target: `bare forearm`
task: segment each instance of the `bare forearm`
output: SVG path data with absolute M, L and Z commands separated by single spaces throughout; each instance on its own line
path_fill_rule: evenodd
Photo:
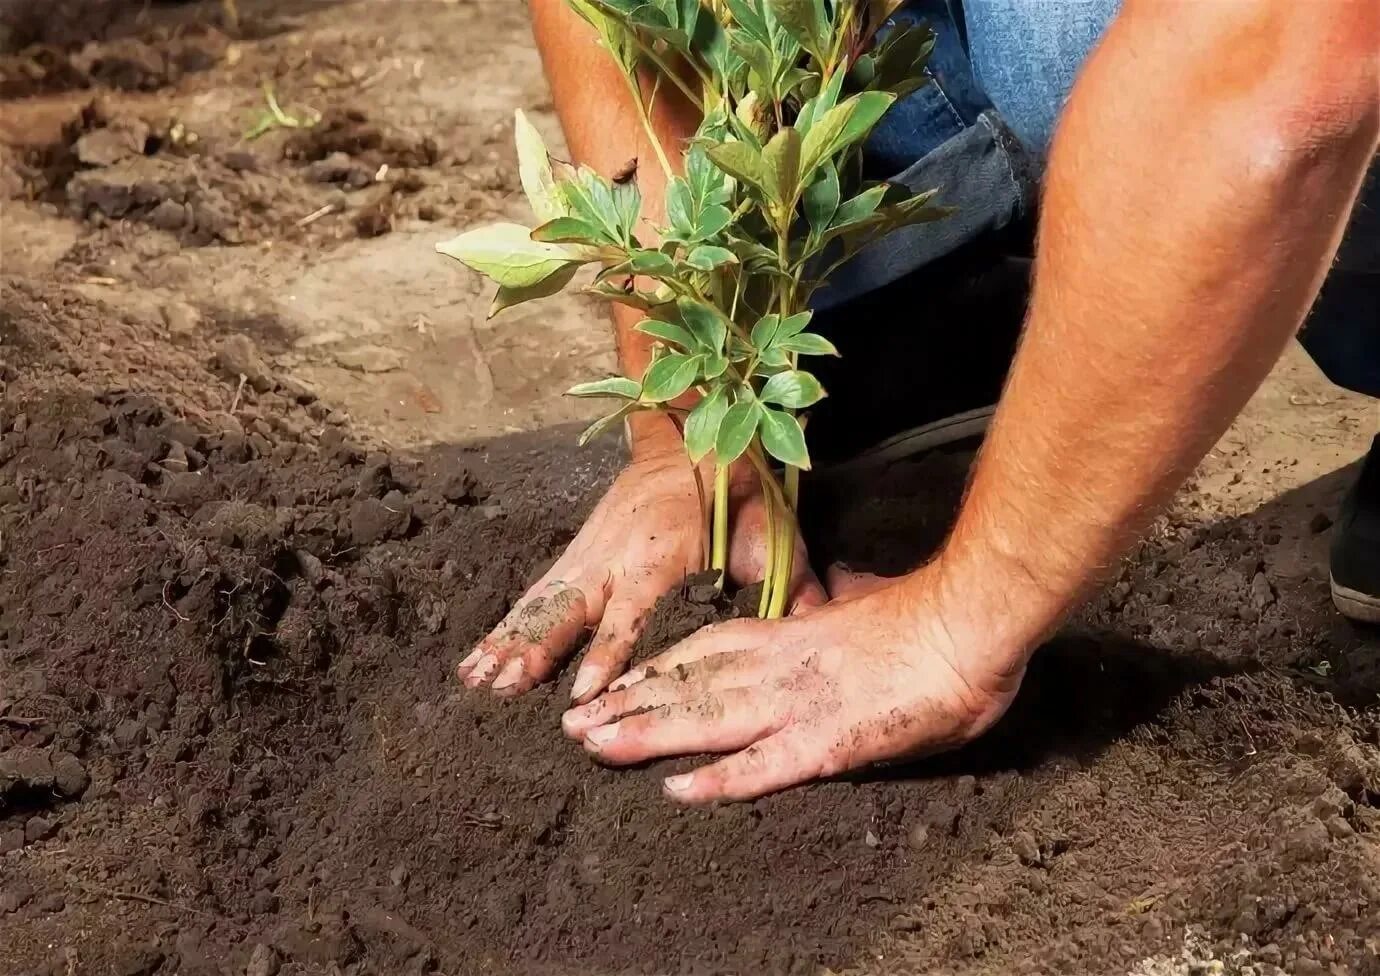
M 533 29 L 561 124 L 574 160 L 610 177 L 626 172 L 629 165 L 636 165 L 636 177 L 643 199 L 643 220 L 660 223 L 664 213 L 665 177 L 621 71 L 598 42 L 593 30 L 562 0 L 530 0 Z M 679 165 L 681 143 L 695 133 L 698 123 L 696 111 L 671 85 L 661 86 L 652 108 L 652 126 L 673 165 Z M 640 376 L 650 359 L 651 339 L 633 328 L 645 316 L 626 306 L 613 307 L 615 337 L 620 363 L 627 375 Z M 635 415 L 634 448 L 659 447 L 679 437 L 667 418 L 659 412 Z M 645 226 L 641 235 L 647 240 L 651 234 Z
M 1167 4 L 1156 0 L 1132 0 L 1086 67 L 1067 108 L 1051 155 L 1029 325 L 953 537 L 941 559 L 943 584 L 968 617 L 957 626 L 986 629 L 999 645 L 1029 648 L 1064 616 L 1122 553 L 1231 422 L 1300 326 L 1332 259 L 1377 139 L 1376 62 L 1373 43 L 1380 19 L 1359 0 L 1343 16 L 1315 15 L 1299 4 Z M 1342 69 L 1329 69 L 1329 59 L 1350 59 Z

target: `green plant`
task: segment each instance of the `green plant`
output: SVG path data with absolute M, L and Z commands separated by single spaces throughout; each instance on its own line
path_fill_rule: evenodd
M 839 354 L 826 337 L 810 331 L 809 298 L 833 271 L 864 245 L 897 228 L 945 216 L 926 193 L 862 181 L 860 146 L 893 102 L 922 86 L 934 35 L 924 26 L 899 27 L 874 46 L 874 37 L 901 0 L 567 0 L 593 27 L 623 74 L 667 181 L 665 226 L 656 228 L 656 244 L 638 238 L 641 196 L 635 180 L 618 181 L 552 161 L 536 130 L 519 111 L 515 125 L 521 182 L 540 224 L 533 230 L 511 223 L 482 227 L 438 246 L 438 250 L 498 282 L 492 312 L 561 291 L 584 265 L 598 265 L 589 292 L 643 310 L 648 317 L 636 327 L 656 340 L 652 361 L 641 377 L 614 376 L 574 387 L 571 396 L 613 398 L 621 404 L 583 433 L 581 444 L 637 411 L 666 410 L 678 419 L 692 465 L 713 454 L 716 476 L 705 523 L 707 559 L 722 581 L 727 559 L 729 466 L 743 457 L 756 469 L 769 510 L 767 567 L 759 614 L 780 617 L 787 603 L 801 471 L 811 467 L 801 415 L 826 394 L 816 377 L 799 366 L 801 357 Z M 683 164 L 676 168 L 651 127 L 651 108 L 662 85 L 673 85 L 702 112 L 702 124 L 686 147 L 673 147 Z M 692 390 L 699 398 L 688 410 L 674 404 Z

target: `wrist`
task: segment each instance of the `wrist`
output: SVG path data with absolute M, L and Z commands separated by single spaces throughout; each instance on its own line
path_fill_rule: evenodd
M 635 461 L 674 453 L 683 453 L 685 449 L 682 433 L 667 412 L 648 410 L 634 413 L 628 417 L 627 428 L 630 454 Z
M 969 535 L 957 530 L 933 560 L 906 578 L 901 585 L 918 609 L 921 626 L 937 625 L 964 663 L 989 674 L 1017 673 L 1024 668 L 1034 650 L 1059 627 L 1073 602 L 1051 587 L 991 533 Z

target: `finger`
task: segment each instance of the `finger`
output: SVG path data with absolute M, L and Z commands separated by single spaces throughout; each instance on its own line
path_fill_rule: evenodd
M 470 689 L 493 684 L 494 690 L 506 694 L 515 694 L 546 678 L 573 647 L 591 617 L 590 593 L 594 594 L 595 608 L 602 608 L 602 591 L 586 582 L 571 584 L 559 580 L 531 590 L 456 670 L 460 678 Z
M 743 585 L 759 581 L 765 576 L 767 541 L 767 511 L 761 495 L 744 500 L 734 515 L 733 532 L 730 548 L 729 577 Z M 828 603 L 828 595 L 811 566 L 806 546 L 802 537 L 796 532 L 790 588 L 787 604 L 788 614 L 795 615 Z
M 562 717 L 563 730 L 572 738 L 583 739 L 591 728 L 619 721 L 632 714 L 667 705 L 687 703 L 701 698 L 710 691 L 752 686 L 767 681 L 763 663 L 753 655 L 737 654 L 722 654 L 671 669 L 619 690 L 611 690 L 590 702 L 570 709 Z
M 632 654 L 634 644 L 643 631 L 657 599 L 676 585 L 677 579 L 662 580 L 649 574 L 635 584 L 617 586 L 607 603 L 598 629 L 577 671 L 571 692 L 571 699 L 578 703 L 586 702 L 605 689 L 611 680 L 623 671 Z
M 590 729 L 584 737 L 584 748 L 602 762 L 615 765 L 631 764 L 658 757 L 699 753 L 725 752 L 744 748 L 778 730 L 784 721 L 777 696 L 754 687 L 708 691 L 693 701 L 664 706 Z
M 626 688 L 650 676 L 670 672 L 680 666 L 690 664 L 715 655 L 756 648 L 762 642 L 764 622 L 755 620 L 736 620 L 709 625 L 660 654 L 631 669 L 610 684 L 610 690 Z
M 867 572 L 857 572 L 842 563 L 834 563 L 827 569 L 826 576 L 828 595 L 835 600 L 846 600 L 861 597 L 891 585 L 894 579 Z
M 811 568 L 806 575 L 793 585 L 792 601 L 789 607 L 789 615 L 796 616 L 825 605 L 828 601 L 828 594 Z
M 809 736 L 792 727 L 763 739 L 726 758 L 688 773 L 666 778 L 663 783 L 666 796 L 676 802 L 694 805 L 725 801 L 748 800 L 798 784 L 838 772 L 828 745 L 816 736 Z

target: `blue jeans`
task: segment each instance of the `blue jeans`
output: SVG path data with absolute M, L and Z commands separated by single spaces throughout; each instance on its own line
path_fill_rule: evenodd
M 898 280 L 933 261 L 1034 216 L 1039 182 L 1057 119 L 1081 65 L 1119 9 L 1120 0 L 909 0 L 894 19 L 926 22 L 937 32 L 936 45 L 928 70 L 934 81 L 894 107 L 882 121 L 866 146 L 868 175 L 902 183 L 915 190 L 940 188 L 939 201 L 956 208 L 956 215 L 942 222 L 908 228 L 865 250 L 839 272 L 820 294 L 820 309 L 833 308 Z M 1299 338 L 1330 380 L 1358 392 L 1380 397 L 1380 165 L 1372 168 L 1336 264 Z

